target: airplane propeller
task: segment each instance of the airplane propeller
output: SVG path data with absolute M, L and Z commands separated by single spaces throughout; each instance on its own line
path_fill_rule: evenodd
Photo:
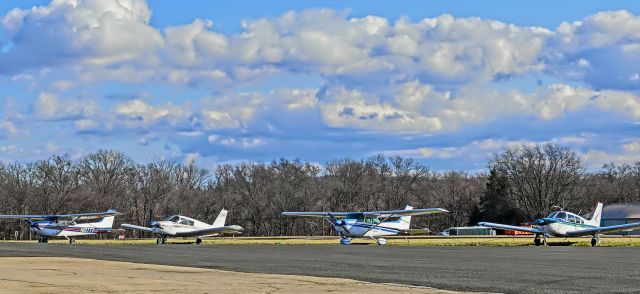
M 557 222 L 556 221 L 556 220 L 552 218 L 539 218 L 534 221 L 525 223 L 527 225 L 535 225 L 542 226 Z
M 348 234 L 350 234 L 350 232 L 346 227 L 346 222 L 343 220 L 338 219 L 330 213 L 329 214 L 330 220 L 334 225 L 336 227 L 340 227 Z
M 36 222 L 34 222 L 30 220 L 25 220 L 25 222 L 30 226 L 28 227 L 33 228 L 37 230 L 41 230 L 41 229 Z

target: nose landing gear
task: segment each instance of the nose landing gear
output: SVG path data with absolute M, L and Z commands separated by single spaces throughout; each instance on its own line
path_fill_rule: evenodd
M 547 245 L 546 237 L 540 235 L 536 235 L 534 239 L 534 242 L 535 246 Z
M 163 237 L 157 237 L 156 244 L 166 244 L 166 236 L 161 236 Z
M 198 244 L 198 245 L 202 243 L 202 239 L 198 238 L 196 240 L 196 244 Z

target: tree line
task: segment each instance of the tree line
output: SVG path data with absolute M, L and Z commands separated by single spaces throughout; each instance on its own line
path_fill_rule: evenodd
M 222 208 L 230 210 L 226 223 L 242 225 L 247 236 L 307 235 L 333 235 L 330 224 L 318 219 L 280 217 L 281 211 L 361 211 L 399 209 L 408 204 L 418 207 L 443 207 L 451 212 L 442 216 L 416 218 L 412 223 L 414 228 L 428 228 L 434 231 L 453 226 L 473 225 L 482 220 L 517 224 L 532 218 L 543 216 L 556 207 L 588 213 L 597 201 L 608 203 L 640 202 L 640 162 L 629 164 L 605 164 L 600 171 L 587 172 L 575 152 L 559 144 L 511 146 L 493 155 L 487 165 L 487 172 L 469 173 L 462 171 L 434 171 L 414 159 L 379 155 L 360 160 L 342 159 L 329 161 L 322 166 L 298 160 L 278 159 L 268 163 L 252 162 L 220 165 L 212 169 L 201 168 L 195 162 L 179 163 L 165 160 L 138 165 L 124 154 L 114 150 L 101 150 L 78 159 L 65 155 L 55 155 L 44 161 L 0 163 L 0 214 L 57 214 L 100 211 L 115 207 L 122 215 L 116 217 L 116 224 L 125 222 L 144 225 L 172 214 L 181 214 L 211 223 Z M 21 238 L 27 238 L 29 234 L 27 225 L 16 221 L 0 220 L 0 238 L 12 238 L 18 230 Z

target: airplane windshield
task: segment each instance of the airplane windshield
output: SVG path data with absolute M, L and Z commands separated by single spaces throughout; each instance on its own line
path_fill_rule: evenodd
M 566 213 L 562 212 L 558 212 L 556 216 L 556 218 L 561 219 L 566 219 Z

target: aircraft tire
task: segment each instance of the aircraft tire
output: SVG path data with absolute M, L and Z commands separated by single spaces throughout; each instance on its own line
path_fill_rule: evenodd
M 350 240 L 346 238 L 344 238 L 340 240 L 340 244 L 343 245 L 350 245 Z
M 377 245 L 383 246 L 381 245 L 386 245 L 387 243 L 386 239 L 382 238 L 380 238 L 376 240 Z
M 159 236 L 156 241 L 156 244 L 160 244 L 161 243 L 161 239 Z
M 598 242 L 597 242 L 596 238 L 592 238 L 591 241 L 591 246 L 594 247 L 596 246 Z
M 534 240 L 535 247 L 536 246 L 540 246 L 542 243 L 540 239 L 541 238 L 536 237 Z
M 202 243 L 202 239 L 198 238 L 196 240 L 196 244 L 198 244 L 198 245 Z

